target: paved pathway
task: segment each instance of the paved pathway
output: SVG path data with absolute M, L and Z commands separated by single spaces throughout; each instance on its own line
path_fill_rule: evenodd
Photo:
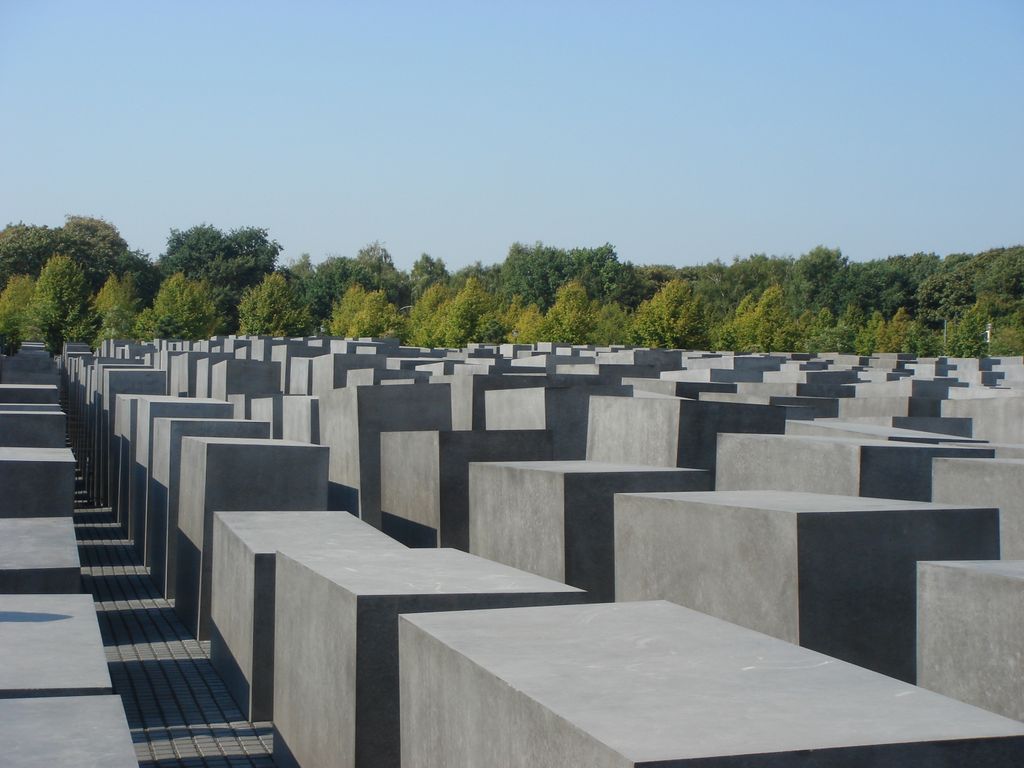
M 85 590 L 93 593 L 115 693 L 121 695 L 140 764 L 144 768 L 272 768 L 270 724 L 251 724 L 243 718 L 209 661 L 209 642 L 197 642 L 182 625 L 169 601 L 161 598 L 150 576 L 107 509 L 82 509 L 74 513 Z

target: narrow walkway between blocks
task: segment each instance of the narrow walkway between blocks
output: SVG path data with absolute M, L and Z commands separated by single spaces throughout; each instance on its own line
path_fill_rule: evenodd
M 74 516 L 85 589 L 93 594 L 115 694 L 121 695 L 141 768 L 273 768 L 270 724 L 252 724 L 244 719 L 209 661 L 209 643 L 196 641 L 178 620 L 170 601 L 163 599 L 108 509 L 77 509 Z

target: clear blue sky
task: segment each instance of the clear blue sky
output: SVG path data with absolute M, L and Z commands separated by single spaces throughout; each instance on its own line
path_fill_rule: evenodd
M 573 2 L 557 0 L 506 2 L 68 2 L 0 0 L 0 221 L 59 225 L 67 213 L 101 216 L 116 224 L 131 245 L 158 257 L 170 230 L 207 222 L 223 228 L 265 226 L 291 259 L 306 251 L 317 261 L 330 254 L 353 255 L 363 244 L 381 239 L 402 268 L 426 251 L 456 268 L 472 261 L 499 262 L 515 240 L 569 246 L 614 243 L 621 257 L 637 263 L 691 264 L 758 252 L 797 255 L 820 243 L 840 247 L 855 261 L 923 250 L 945 254 L 1024 242 L 1024 0 L 964 0 L 960 2 Z

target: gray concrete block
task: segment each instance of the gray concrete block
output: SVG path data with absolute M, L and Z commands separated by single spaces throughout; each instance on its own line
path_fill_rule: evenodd
M 137 768 L 138 763 L 120 695 L 0 699 L 0 740 L 5 768 Z
M 596 766 L 692 766 L 696 768 L 809 768 L 820 766 L 851 768 L 928 768 L 965 765 L 1008 768 L 1024 761 L 1024 725 L 802 648 L 666 602 L 652 602 L 404 615 L 399 621 L 402 768 L 447 768 L 451 766 L 502 766 L 506 768 L 568 768 Z
M 918 564 L 918 665 L 920 686 L 1017 720 L 1024 720 L 1024 665 L 1024 635 L 1020 632 L 1024 622 L 1024 560 L 993 562 L 922 562 Z
M 385 369 L 387 365 L 387 356 L 382 354 L 327 354 L 312 358 L 311 367 L 311 389 L 309 394 L 316 396 L 322 396 L 333 390 L 347 385 L 347 376 L 349 371 L 360 369 Z
M 150 554 L 150 567 L 151 575 L 163 595 L 174 600 L 176 584 L 177 562 L 177 525 L 179 510 L 181 451 L 182 440 L 186 437 L 222 437 L 264 439 L 270 438 L 270 426 L 266 422 L 220 419 L 157 418 L 153 423 L 153 460 L 147 506 L 151 513 L 148 518 L 147 535 L 147 549 Z
M 938 458 L 933 461 L 933 499 L 938 502 L 957 504 L 973 504 L 996 507 L 1000 512 L 1001 558 L 1008 560 L 1024 560 L 1024 459 L 952 459 Z
M 281 438 L 287 440 L 294 440 L 316 444 L 320 444 L 320 432 L 319 401 L 317 397 L 297 395 L 292 395 L 282 398 L 282 427 Z
M 283 395 L 278 394 L 269 396 L 252 398 L 250 405 L 250 417 L 256 421 L 264 421 L 271 424 L 271 438 L 280 440 L 283 436 L 282 430 L 283 412 Z
M 184 398 L 169 396 L 138 396 L 137 411 L 133 438 L 131 472 L 128 500 L 129 527 L 135 548 L 145 566 L 151 566 L 152 554 L 147 546 L 150 538 L 148 529 L 150 513 L 148 504 L 151 476 L 154 437 L 153 422 L 160 418 L 199 418 L 224 419 L 233 417 L 230 404 L 214 399 Z
M 53 384 L 16 384 L 0 383 L 0 403 L 7 404 L 55 404 L 59 402 L 59 396 L 58 387 Z
M 181 448 L 175 609 L 187 628 L 200 640 L 209 639 L 212 550 L 213 511 L 259 510 L 322 510 L 327 508 L 328 450 L 324 447 L 288 441 L 220 438 L 184 437 Z
M 1018 395 L 1007 397 L 957 399 L 944 401 L 941 405 L 941 416 L 972 419 L 974 437 L 1002 443 L 1024 443 L 1024 396 Z
M 399 765 L 398 613 L 577 603 L 583 594 L 562 585 L 452 549 L 378 551 L 360 554 L 303 553 L 294 557 L 285 550 L 277 555 L 274 687 L 274 761 L 281 768 L 292 766 L 320 766 L 388 768 Z
M 999 551 L 998 512 L 993 509 L 822 494 L 759 490 L 631 495 L 615 497 L 615 557 L 616 597 L 621 600 L 665 599 L 908 682 L 915 682 L 915 605 L 917 560 L 996 558 Z
M 110 694 L 112 688 L 98 623 L 91 595 L 11 594 L 0 596 L 0 687 L 0 698 Z
M 596 397 L 591 402 L 587 436 L 587 458 L 596 461 L 642 465 L 690 467 L 715 471 L 717 441 L 719 433 L 784 433 L 786 426 L 786 411 L 783 407 L 755 404 L 695 401 L 675 398 L 651 397 L 618 398 Z
M 615 599 L 615 555 L 613 501 L 616 492 L 699 491 L 711 489 L 711 475 L 703 470 L 612 464 L 589 461 L 555 461 L 543 462 L 470 463 L 470 550 L 474 554 L 587 590 L 595 601 Z
M 995 454 L 991 448 L 901 443 L 861 439 L 781 435 L 753 435 L 721 434 L 718 443 L 718 461 L 715 487 L 719 490 L 785 490 L 922 501 L 930 501 L 932 497 L 932 459 L 942 457 L 969 458 L 990 458 Z
M 352 386 L 331 390 L 319 397 L 320 432 L 321 444 L 330 448 L 331 508 L 359 512 L 360 517 L 376 527 L 380 528 L 380 434 L 385 431 L 451 430 L 451 398 L 448 385 Z M 321 356 L 314 361 L 329 359 Z
M 211 576 L 211 661 L 246 718 L 251 721 L 269 721 L 273 719 L 273 675 L 276 554 L 279 548 L 295 553 L 305 550 L 327 550 L 338 553 L 348 550 L 405 549 L 402 545 L 347 512 L 338 511 L 215 512 L 213 524 L 213 558 Z
M 62 412 L 54 411 L 9 410 L 0 405 L 0 446 L 11 446 L 53 448 L 62 448 L 66 446 L 67 433 L 66 428 L 66 417 Z
M 66 448 L 38 448 L 0 447 L 0 518 L 29 517 L 71 517 L 73 509 L 75 460 L 72 452 Z
M 382 529 L 409 546 L 439 546 L 469 551 L 469 462 L 518 461 L 540 461 L 553 459 L 552 436 L 549 430 L 509 430 L 505 431 L 456 431 L 386 432 L 381 434 L 381 489 Z
M 81 592 L 81 579 L 80 562 L 72 517 L 38 518 L 0 518 L 0 594 L 30 594 L 35 593 L 70 594 Z
M 276 362 L 267 362 L 252 360 L 230 359 L 213 364 L 211 371 L 210 397 L 226 401 L 232 395 L 245 395 L 249 397 L 280 394 L 280 364 Z

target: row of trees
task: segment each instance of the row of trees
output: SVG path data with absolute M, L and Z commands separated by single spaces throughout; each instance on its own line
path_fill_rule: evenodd
M 390 335 L 421 346 L 461 346 L 470 342 L 557 340 L 580 343 L 614 343 L 755 350 L 906 351 L 921 354 L 1024 354 L 1024 247 L 1000 248 L 977 254 L 895 256 L 862 263 L 851 262 L 837 250 L 819 247 L 797 258 L 759 255 L 690 267 L 638 266 L 620 260 L 613 246 L 568 249 L 514 243 L 503 262 L 487 266 L 477 263 L 451 274 L 442 260 L 423 254 L 407 273 L 397 268 L 384 245 L 372 242 L 353 257 L 332 256 L 314 265 L 307 254 L 287 265 L 278 265 L 281 246 L 262 229 L 252 227 L 223 232 L 208 224 L 170 233 L 166 251 L 154 262 L 129 247 L 113 225 L 101 220 L 72 216 L 58 229 L 19 224 L 0 230 L 0 333 L 12 342 L 29 334 L 43 336 L 52 345 L 62 338 L 161 337 L 200 338 L 215 333 Z M 994 326 L 991 348 L 984 341 L 987 323 Z

